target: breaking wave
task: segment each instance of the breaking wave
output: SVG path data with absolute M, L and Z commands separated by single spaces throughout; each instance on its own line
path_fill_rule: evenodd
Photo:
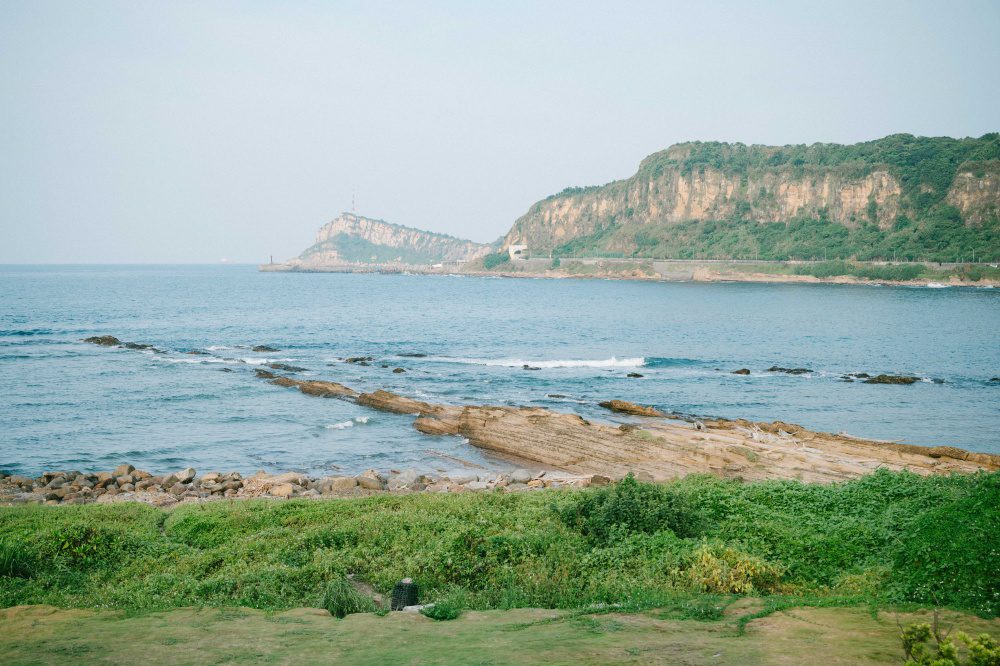
M 356 424 L 361 425 L 369 423 L 369 417 L 365 416 L 360 416 L 353 419 L 325 426 L 328 429 L 335 429 L 340 430 L 352 427 Z
M 519 368 L 526 365 L 535 368 L 579 368 L 583 367 L 598 368 L 627 368 L 642 367 L 645 363 L 645 358 L 641 357 L 627 358 L 621 358 L 613 357 L 608 359 L 594 360 L 546 360 L 502 359 L 459 358 L 439 357 L 426 358 L 426 361 L 476 365 L 495 367 L 514 367 Z

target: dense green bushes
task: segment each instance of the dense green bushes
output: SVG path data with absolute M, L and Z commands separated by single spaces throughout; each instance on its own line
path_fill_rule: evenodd
M 904 281 L 913 280 L 924 272 L 924 266 L 911 264 L 903 265 L 860 265 L 844 261 L 827 261 L 814 264 L 797 265 L 794 269 L 795 274 L 804 275 L 811 275 L 821 278 L 837 276 L 854 276 L 873 280 Z
M 492 270 L 497 267 L 510 261 L 509 253 L 503 251 L 485 255 L 482 260 L 484 268 L 487 270 Z
M 717 221 L 691 221 L 674 224 L 610 225 L 588 236 L 577 237 L 553 249 L 553 256 L 626 256 L 683 259 L 838 260 L 876 261 L 881 260 L 958 262 L 963 261 L 1000 261 L 1000 221 L 994 219 L 977 226 L 966 226 L 954 208 L 942 205 L 929 214 L 918 224 L 902 218 L 892 229 L 884 230 L 867 222 L 851 228 L 820 218 L 801 217 L 785 223 L 763 223 L 740 218 Z
M 638 607 L 669 604 L 698 595 L 779 593 L 790 598 L 816 597 L 875 603 L 913 602 L 948 605 L 991 616 L 1000 614 L 1000 517 L 1000 473 L 931 478 L 882 471 L 850 483 L 828 486 L 786 482 L 742 483 L 698 476 L 658 487 L 627 481 L 612 488 L 528 493 L 417 494 L 328 501 L 242 501 L 183 506 L 167 512 L 139 504 L 0 508 L 0 607 L 26 603 L 142 609 L 197 605 L 235 605 L 273 609 L 313 604 L 347 612 L 356 602 L 344 577 L 350 573 L 385 593 L 402 577 L 412 576 L 422 589 L 422 602 L 445 601 L 474 608 L 547 607 L 571 608 L 600 603 Z
M 606 545 L 633 533 L 653 534 L 667 530 L 680 537 L 697 537 L 704 528 L 703 519 L 685 495 L 676 492 L 674 486 L 662 486 L 637 482 L 631 474 L 624 481 L 577 496 L 572 500 L 556 506 L 555 511 L 564 524 L 580 533 L 595 545 Z
M 964 163 L 996 160 L 1000 159 L 1000 133 L 990 133 L 978 138 L 919 137 L 908 134 L 896 134 L 872 141 L 849 145 L 814 143 L 778 147 L 712 142 L 693 142 L 686 145 L 688 149 L 682 159 L 676 160 L 666 151 L 651 156 L 644 161 L 640 172 L 656 173 L 669 166 L 679 166 L 686 172 L 706 167 L 743 174 L 783 168 L 791 169 L 795 175 L 803 176 L 820 169 L 851 177 L 862 177 L 876 168 L 887 168 L 900 178 L 905 203 L 920 215 L 943 199 L 955 176 L 958 167 Z

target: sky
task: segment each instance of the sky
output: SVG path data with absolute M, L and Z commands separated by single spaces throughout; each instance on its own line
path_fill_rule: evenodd
M 770 144 L 865 141 L 901 131 L 919 135 L 976 136 L 1000 129 L 1000 2 L 865 1 L 861 2 L 368 2 L 87 1 L 5 0 L 0 1 L 0 263 L 257 263 L 290 258 L 312 243 L 318 227 L 354 205 L 359 214 L 484 242 L 498 239 L 535 201 L 569 186 L 600 184 L 633 175 L 642 157 L 683 140 L 718 140 Z

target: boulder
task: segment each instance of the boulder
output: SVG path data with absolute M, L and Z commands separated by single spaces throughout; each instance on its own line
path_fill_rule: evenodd
M 124 464 L 115 468 L 115 469 L 112 473 L 112 477 L 118 477 L 123 476 L 129 474 L 135 470 L 135 467 L 129 464 Z
M 409 469 L 401 472 L 388 480 L 387 486 L 390 490 L 409 489 L 418 489 L 417 486 L 423 487 L 425 485 L 423 477 L 414 470 Z
M 306 371 L 307 369 L 302 367 L 291 365 L 284 363 L 269 363 L 268 366 L 273 369 L 293 373 Z
M 356 357 L 349 357 L 344 359 L 346 363 L 361 364 L 366 364 L 373 361 L 373 357 L 369 356 L 358 356 Z
M 862 383 L 870 384 L 910 385 L 921 380 L 919 377 L 890 375 L 884 374 L 880 374 L 876 376 L 867 379 Z
M 811 369 L 803 368 L 788 368 L 776 366 L 772 366 L 766 371 L 796 375 L 805 374 L 813 372 Z
M 595 474 L 588 479 L 589 485 L 594 486 L 603 486 L 607 485 L 611 483 L 611 479 L 607 476 Z
M 667 415 L 654 407 L 640 405 L 622 400 L 611 400 L 598 403 L 600 406 L 615 412 L 633 415 L 649 417 L 663 417 Z
M 322 480 L 317 483 L 316 488 L 321 494 L 329 494 L 341 491 L 347 491 L 352 490 L 358 486 L 358 481 L 353 477 L 348 477 L 343 476 L 339 477 L 330 477 Z
M 84 339 L 84 342 L 102 346 L 117 346 L 121 344 L 121 341 L 116 337 L 109 335 L 103 336 L 93 336 Z
M 280 474 L 268 478 L 272 485 L 278 485 L 288 483 L 300 486 L 307 486 L 309 483 L 309 479 L 306 475 L 296 472 L 287 472 Z
M 645 376 L 641 374 L 636 372 L 629 372 L 627 375 L 628 378 L 642 378 Z
M 533 478 L 533 473 L 529 470 L 521 468 L 513 471 L 510 475 L 510 479 L 512 483 L 518 483 L 525 484 Z
M 405 373 L 407 371 L 403 368 L 401 367 L 397 367 L 392 370 L 393 373 L 397 374 L 401 373 Z
M 276 352 L 281 350 L 268 345 L 257 345 L 251 348 L 253 352 Z
M 742 368 L 731 372 L 733 373 L 730 374 L 743 375 L 750 375 L 751 371 L 747 368 Z
M 356 480 L 359 486 L 365 489 L 374 490 L 383 490 L 385 486 L 385 482 L 382 476 L 375 471 L 370 469 L 355 477 Z
M 178 482 L 183 483 L 189 483 L 194 480 L 196 475 L 196 471 L 193 467 L 189 467 L 174 474 L 177 478 Z
M 132 342 L 124 342 L 124 347 L 128 349 L 139 350 L 144 350 L 153 348 L 153 346 L 149 344 L 144 344 Z
M 24 488 L 31 488 L 34 482 L 34 480 L 28 477 L 21 475 L 13 475 L 8 478 L 8 482 L 14 485 L 20 486 Z
M 283 483 L 272 486 L 270 489 L 270 494 L 277 497 L 288 498 L 294 495 L 299 487 L 291 483 Z
M 217 483 L 221 476 L 218 472 L 210 472 L 205 474 L 201 478 L 201 482 L 203 485 L 207 483 Z
M 474 481 L 464 484 L 465 488 L 472 491 L 477 491 L 486 490 L 490 488 L 490 486 L 487 482 L 483 481 Z
M 447 477 L 452 483 L 462 485 L 480 480 L 477 474 L 464 470 L 455 470 L 448 473 Z

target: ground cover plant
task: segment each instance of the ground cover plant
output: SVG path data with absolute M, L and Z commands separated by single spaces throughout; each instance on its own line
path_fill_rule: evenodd
M 407 575 L 420 585 L 422 602 L 442 601 L 442 615 L 473 609 L 530 607 L 639 609 L 671 606 L 711 618 L 724 599 L 761 595 L 771 610 L 795 604 L 936 604 L 995 618 L 1000 605 L 1000 473 L 926 478 L 912 474 L 881 472 L 836 486 L 783 481 L 744 483 L 700 476 L 655 486 L 627 480 L 606 488 L 529 493 L 410 494 L 326 501 L 227 501 L 186 505 L 167 511 L 139 504 L 0 507 L 0 606 L 46 603 L 64 607 L 111 608 L 138 611 L 188 606 L 237 606 L 273 610 L 303 606 L 326 607 L 339 615 L 369 608 L 345 586 L 348 575 L 384 593 Z

